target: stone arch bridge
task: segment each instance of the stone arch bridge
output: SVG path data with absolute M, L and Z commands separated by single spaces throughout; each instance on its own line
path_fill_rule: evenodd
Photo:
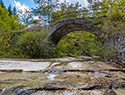
M 57 44 L 62 37 L 71 32 L 76 31 L 86 31 L 90 32 L 99 37 L 101 34 L 100 30 L 98 29 L 93 28 L 93 23 L 89 20 L 88 20 L 85 18 L 79 18 L 75 19 L 69 19 L 60 21 L 56 23 L 50 25 L 44 26 L 44 30 L 47 31 L 48 35 L 48 36 L 54 44 Z M 90 19 L 92 19 L 91 17 Z
M 102 32 L 101 33 L 100 29 L 96 29 L 92 26 L 94 26 L 94 22 L 90 22 L 92 21 L 85 19 L 87 18 L 78 18 L 74 19 L 71 19 L 63 20 L 53 24 L 44 26 L 45 27 L 42 27 L 45 31 L 47 31 L 48 35 L 47 35 L 48 37 L 55 45 L 58 44 L 59 40 L 64 36 L 69 33 L 75 31 L 87 31 L 94 34 L 95 35 L 99 38 L 101 36 Z M 108 45 L 109 47 L 113 45 L 113 46 L 117 52 L 118 54 L 118 59 L 122 60 L 122 63 L 125 63 L 125 35 L 121 35 L 123 36 L 119 36 L 118 40 L 116 39 L 115 44 L 113 40 L 112 42 L 112 39 L 109 38 L 107 43 L 110 45 Z M 35 31 L 38 31 L 42 29 L 41 28 L 40 26 L 38 29 L 37 26 Z M 26 31 L 34 31 L 34 30 L 35 29 L 31 30 L 33 29 L 26 29 Z M 88 19 L 93 19 L 92 17 Z M 100 39 L 104 41 L 106 40 L 102 39 Z
M 103 33 L 99 30 L 101 29 L 98 29 L 94 28 L 94 22 L 90 22 L 92 21 L 85 19 L 87 18 L 77 18 L 75 19 L 71 19 L 63 20 L 48 26 L 46 26 L 43 28 L 47 31 L 48 35 L 48 38 L 52 39 L 51 40 L 55 45 L 58 44 L 59 40 L 64 36 L 69 33 L 75 31 L 87 31 L 94 34 L 95 35 L 96 35 L 99 39 L 102 34 Z M 108 47 L 112 47 L 112 44 L 114 48 L 117 52 L 117 56 L 119 60 L 121 60 L 120 62 L 124 63 L 124 67 L 125 65 L 125 35 L 121 35 L 121 37 L 120 35 L 117 41 L 117 38 L 114 42 L 110 37 L 110 35 L 107 42 L 108 46 Z M 102 39 L 102 38 L 101 39 L 104 43 L 105 39 Z M 88 19 L 93 19 L 93 17 L 92 17 Z

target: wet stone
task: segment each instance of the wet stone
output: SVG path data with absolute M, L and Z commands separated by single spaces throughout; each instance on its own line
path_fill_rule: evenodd
M 16 88 L 12 93 L 16 94 L 17 95 L 29 95 L 36 92 L 37 91 L 31 88 L 26 87 L 24 88 Z
M 122 69 L 106 63 L 104 62 L 92 60 L 91 61 L 92 57 L 86 57 L 82 56 L 84 57 L 72 58 L 65 58 L 62 60 L 58 58 L 59 59 L 50 59 L 47 63 L 47 60 L 42 60 L 42 63 L 41 61 L 36 59 L 23 61 L 13 60 L 9 61 L 9 60 L 0 62 L 0 71 L 1 69 L 0 76 L 0 95 L 125 95 L 125 75 L 124 68 Z M 16 68 L 16 70 L 12 70 L 11 72 L 6 72 L 13 68 Z M 20 73 L 19 70 L 23 68 L 22 67 L 24 68 Z M 80 61 L 83 59 L 85 61 Z M 5 69 L 4 71 L 4 67 L 5 65 Z M 16 66 L 17 67 L 14 67 L 12 66 Z M 18 66 L 22 66 L 20 67 L 18 67 Z M 49 61 L 51 60 L 52 62 Z M 35 69 L 34 67 L 35 64 Z

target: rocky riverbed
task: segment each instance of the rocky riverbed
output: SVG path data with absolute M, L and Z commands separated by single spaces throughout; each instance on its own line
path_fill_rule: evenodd
M 84 56 L 80 57 L 59 58 L 51 59 L 0 59 L 0 95 L 125 95 L 125 68 L 123 68 L 116 64 L 112 62 L 103 62 L 98 60 L 99 57 L 87 57 Z

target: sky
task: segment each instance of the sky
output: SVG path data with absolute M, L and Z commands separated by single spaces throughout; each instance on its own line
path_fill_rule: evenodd
M 17 10 L 21 10 L 35 8 L 36 6 L 36 4 L 32 1 L 34 0 L 3 0 L 4 3 L 7 8 L 10 4 L 12 7 L 16 7 Z M 78 2 L 83 6 L 87 6 L 87 1 L 85 0 L 65 0 L 66 1 L 71 3 L 75 3 Z M 61 1 L 59 2 L 63 2 L 64 0 L 59 0 Z

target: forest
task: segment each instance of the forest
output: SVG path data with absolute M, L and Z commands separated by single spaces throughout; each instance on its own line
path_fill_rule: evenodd
M 65 1 L 65 2 L 60 3 L 59 0 L 45 1 L 47 0 L 34 0 L 34 3 L 38 5 L 38 7 L 34 8 L 30 11 L 26 10 L 25 14 L 24 15 L 21 11 L 17 11 L 15 7 L 12 9 L 11 5 L 7 8 L 6 8 L 2 0 L 0 0 L 0 57 L 3 58 L 7 57 L 8 58 L 53 58 L 57 57 L 76 56 L 101 56 L 102 59 L 107 60 L 113 60 L 117 59 L 118 55 L 117 50 L 115 47 L 113 47 L 116 42 L 119 35 L 125 35 L 125 21 L 124 23 L 125 17 L 125 10 L 124 8 L 125 4 L 125 0 L 87 0 L 88 2 L 88 6 L 86 7 L 82 6 L 79 2 L 75 4 L 69 3 Z M 48 40 L 46 31 L 41 28 L 42 29 L 38 32 L 36 28 L 35 30 L 35 26 L 41 27 L 44 25 L 49 24 L 47 25 L 52 24 L 62 20 L 70 19 L 74 19 L 77 18 L 85 18 L 93 22 L 94 26 L 92 27 L 98 28 L 101 30 L 102 34 L 99 38 L 93 34 L 87 31 L 74 31 L 68 34 L 61 39 L 57 45 L 55 45 L 50 41 L 52 40 Z M 110 46 L 108 45 L 109 37 L 112 42 Z M 34 18 L 35 16 L 39 17 L 39 20 L 35 20 Z M 42 25 L 40 21 L 44 16 L 44 19 L 42 23 Z M 33 31 L 27 31 L 28 28 L 33 29 Z M 93 19 L 89 19 L 89 17 L 93 17 Z M 22 13 L 22 16 L 18 15 Z M 99 39 L 104 39 L 103 41 Z

